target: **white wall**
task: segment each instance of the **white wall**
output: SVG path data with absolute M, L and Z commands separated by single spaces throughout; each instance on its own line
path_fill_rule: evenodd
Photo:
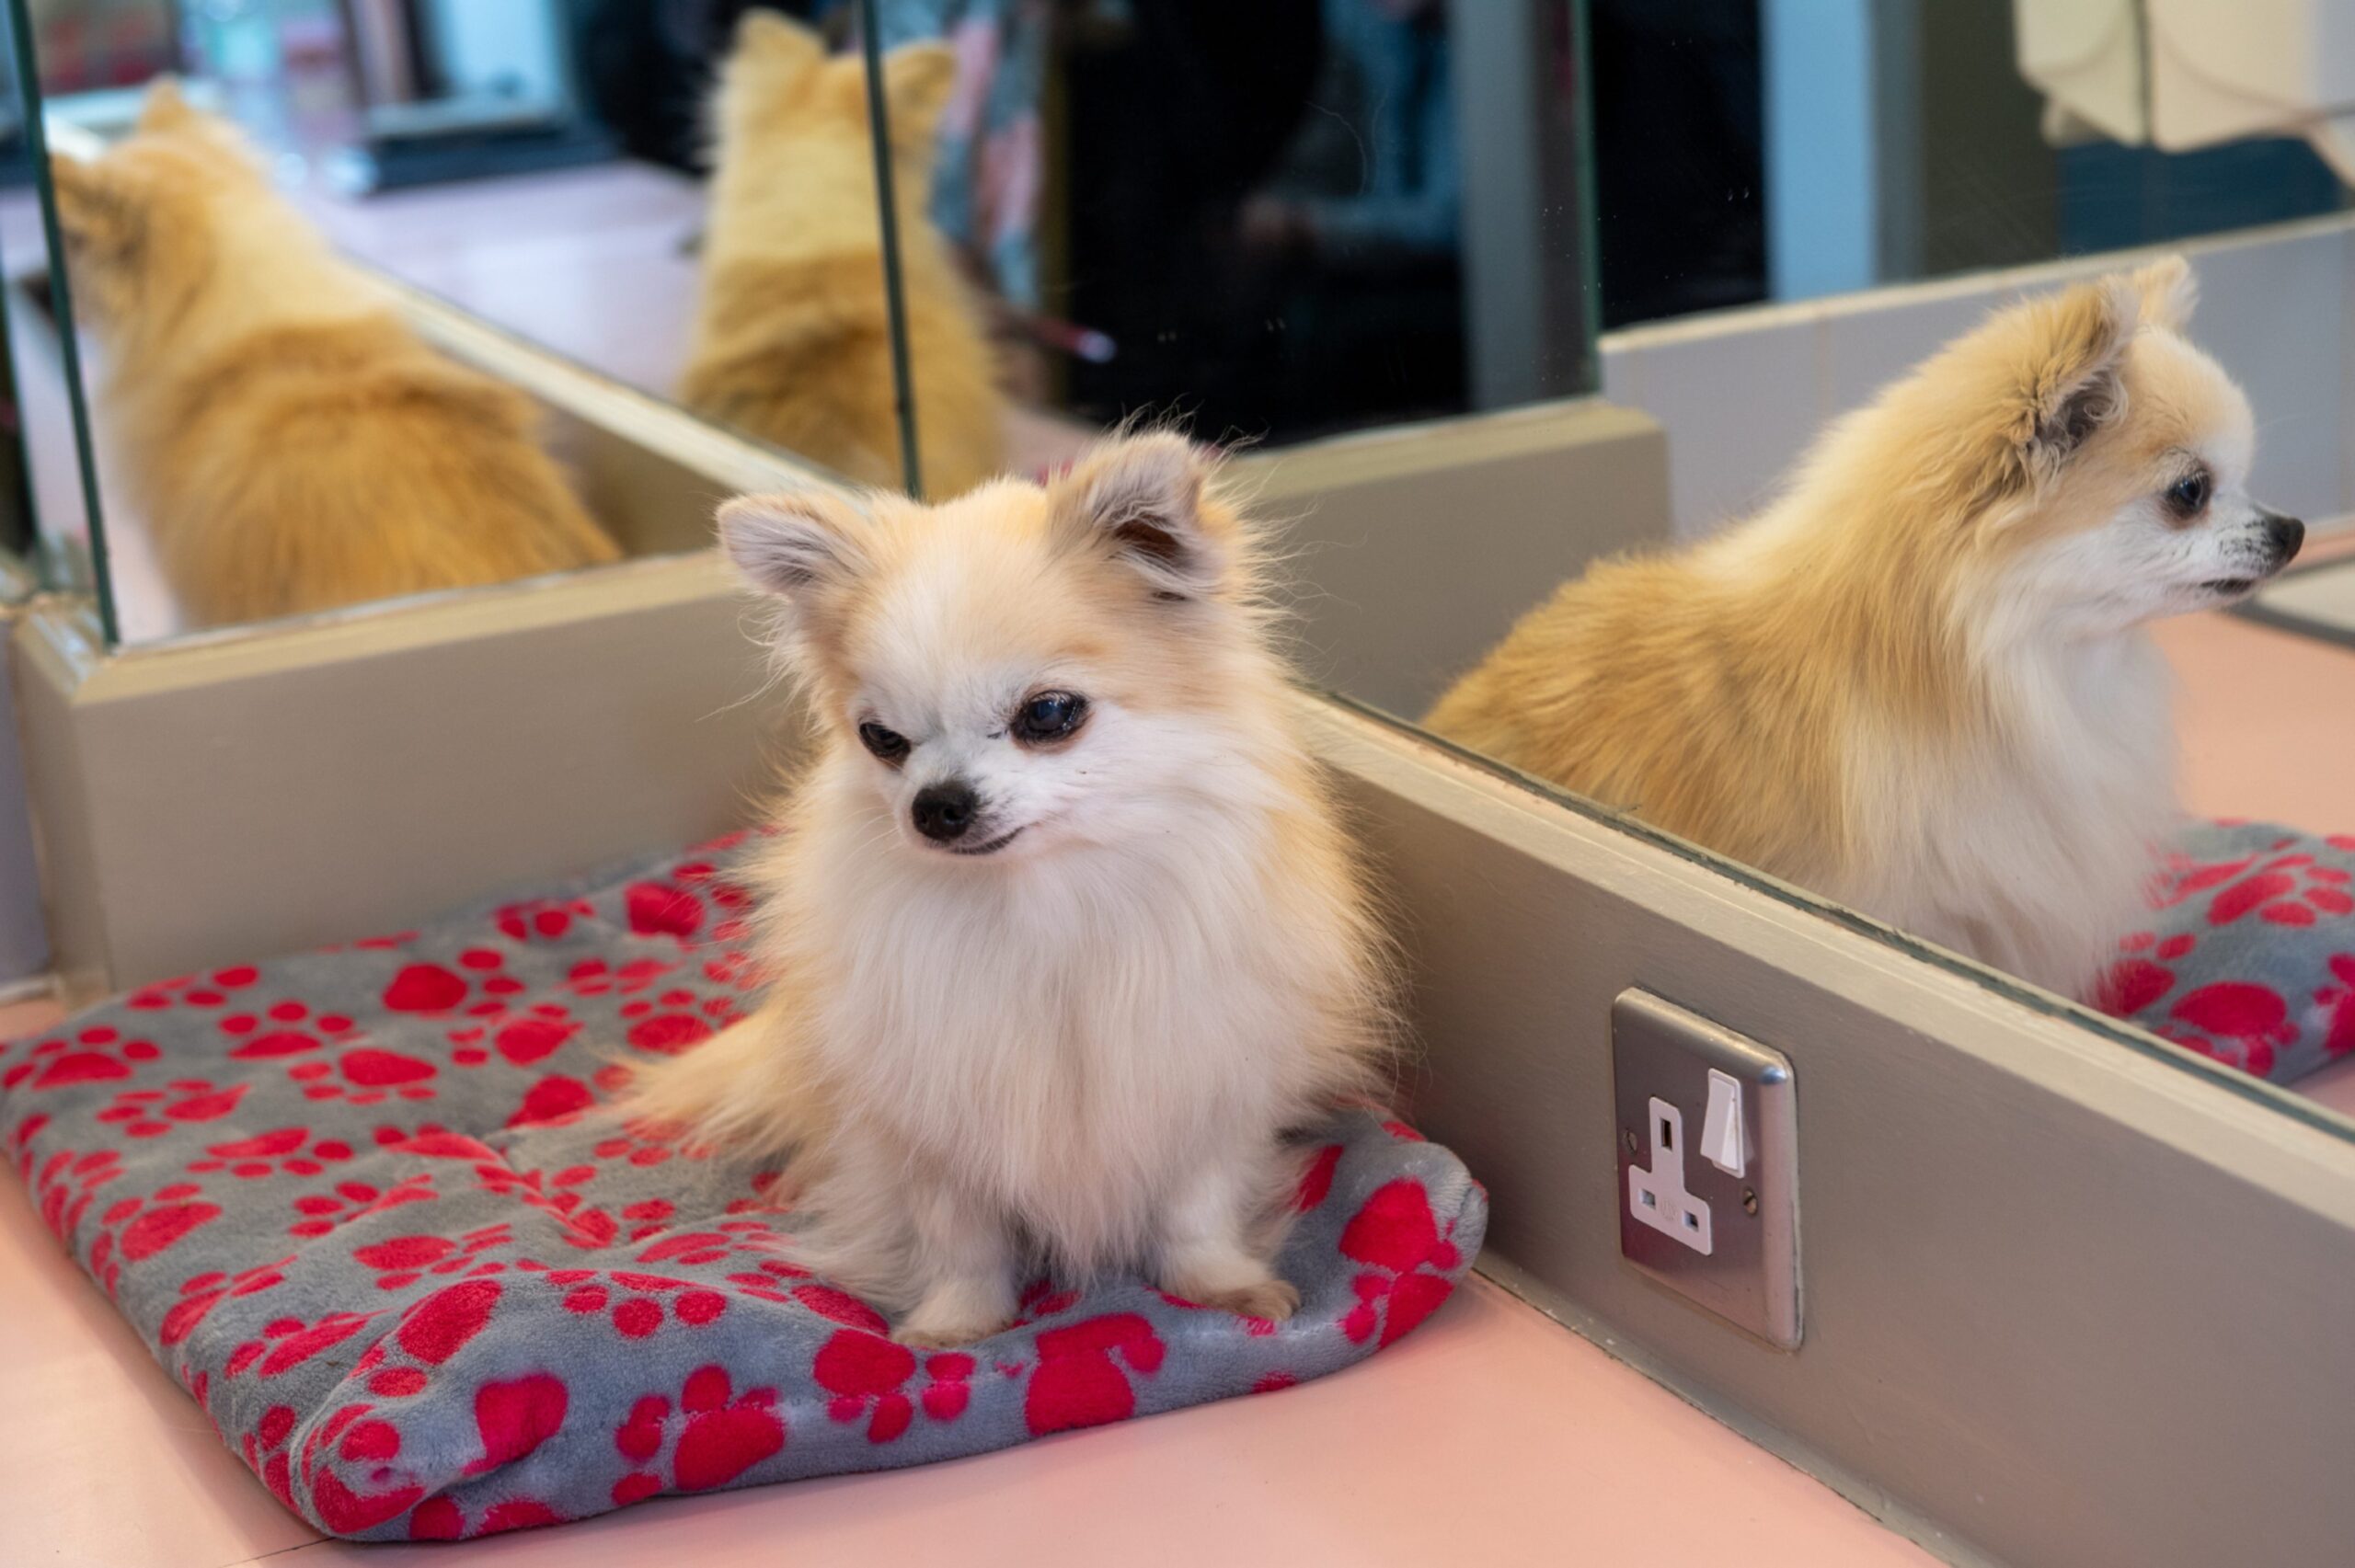
M 432 8 L 432 35 L 442 51 L 442 65 L 453 86 L 465 92 L 484 92 L 499 86 L 511 89 L 513 97 L 531 102 L 553 101 L 562 96 L 555 0 L 440 0 Z
M 1606 335 L 1602 343 L 1603 391 L 1612 401 L 1649 413 L 1668 431 L 1671 509 L 1678 538 L 1694 538 L 1756 507 L 1826 420 L 1852 407 L 2002 302 L 2157 253 L 2141 252 L 2085 258 L 1793 303 L 1726 312 Z M 2355 216 L 2335 216 L 2183 245 L 2201 288 L 2190 335 L 2242 383 L 2253 404 L 2259 431 L 2254 489 L 2269 505 L 2317 522 L 2355 514 L 2355 442 L 2349 440 L 2355 394 Z

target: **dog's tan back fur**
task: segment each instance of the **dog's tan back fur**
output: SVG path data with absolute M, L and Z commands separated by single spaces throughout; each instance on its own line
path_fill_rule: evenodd
M 872 151 L 867 135 L 864 76 L 856 57 L 828 60 L 815 35 L 769 12 L 747 12 L 715 101 L 718 145 L 701 299 L 680 395 L 690 407 L 865 483 L 896 486 L 902 481 Z M 919 451 L 927 495 L 961 495 L 1001 466 L 1002 404 L 975 303 L 926 214 L 933 132 L 954 80 L 954 61 L 945 45 L 913 44 L 893 51 L 885 63 Z
M 616 559 L 617 549 L 587 515 L 534 436 L 537 412 L 520 392 L 427 349 L 368 279 L 344 265 L 272 189 L 231 128 L 189 107 L 167 83 L 153 90 L 137 135 L 97 163 L 55 160 L 60 210 L 77 299 L 98 331 L 106 361 L 100 426 L 151 532 L 167 581 L 189 614 L 206 624 L 274 616 L 433 589 L 495 582 Z

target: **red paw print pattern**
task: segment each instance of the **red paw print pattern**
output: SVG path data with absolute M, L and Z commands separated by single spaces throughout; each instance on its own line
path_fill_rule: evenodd
M 2328 1009 L 2328 1020 L 2322 1046 L 2327 1059 L 2336 1059 L 2355 1050 L 2355 953 L 2334 954 L 2326 961 L 2330 981 L 2315 990 L 2314 997 L 2316 1005 Z
M 584 959 L 571 967 L 566 984 L 568 990 L 580 997 L 594 997 L 614 993 L 630 997 L 641 993 L 671 974 L 680 966 L 651 956 L 640 956 L 615 967 L 602 958 Z
M 495 921 L 501 933 L 511 940 L 519 943 L 558 941 L 572 933 L 577 923 L 594 919 L 595 908 L 590 900 L 577 898 L 567 899 L 535 899 L 504 906 L 496 912 Z
M 2239 840 L 2239 853 L 2176 853 L 2157 881 L 2152 899 L 2159 928 L 2131 933 L 2093 994 L 2096 1004 L 2183 1047 L 2258 1076 L 2291 1078 L 2355 1048 L 2355 1009 L 2345 1005 L 2349 987 L 2340 958 L 2355 967 L 2355 876 L 2338 841 L 2321 843 L 2252 826 L 2226 837 Z
M 682 1054 L 737 1020 L 739 1015 L 733 1000 L 725 996 L 698 1001 L 694 992 L 674 988 L 655 998 L 644 998 L 626 1003 L 620 1011 L 627 1024 L 626 1041 L 633 1048 L 656 1056 Z
M 703 1328 L 718 1321 L 728 1310 L 728 1298 L 724 1293 L 679 1279 L 628 1270 L 557 1269 L 539 1275 L 546 1282 L 563 1290 L 562 1304 L 569 1312 L 583 1316 L 609 1314 L 613 1328 L 624 1340 L 645 1340 L 660 1331 L 668 1318 L 687 1328 Z
M 2318 863 L 2315 853 L 2295 851 L 2295 838 L 2277 840 L 2271 856 L 2249 855 L 2221 862 L 2189 864 L 2162 881 L 2155 907 L 2169 909 L 2209 894 L 2203 917 L 2210 927 L 2228 926 L 2252 914 L 2270 923 L 2296 927 L 2313 926 L 2320 916 L 2345 916 L 2355 912 L 2355 893 L 2349 893 L 2355 874 Z
M 133 1010 L 159 1012 L 178 1006 L 204 1010 L 216 1009 L 231 1004 L 236 993 L 256 985 L 259 979 L 258 969 L 249 965 L 217 970 L 208 977 L 192 975 L 178 977 L 138 990 L 127 998 L 125 1005 Z
M 143 1262 L 176 1246 L 194 1231 L 221 1219 L 223 1207 L 204 1198 L 200 1185 L 183 1182 L 160 1188 L 151 1198 L 127 1197 L 108 1207 L 100 1217 L 101 1232 L 92 1242 L 87 1265 L 111 1297 L 118 1293 L 122 1265 Z
M 906 1389 L 920 1367 L 917 1354 L 893 1341 L 859 1329 L 846 1328 L 836 1331 L 820 1350 L 813 1364 L 813 1378 L 832 1396 L 827 1412 L 838 1423 L 865 1422 L 867 1439 L 876 1445 L 894 1441 L 911 1427 L 916 1406 Z M 962 1353 L 938 1353 L 925 1356 L 921 1363 L 926 1380 L 916 1395 L 926 1416 L 935 1421 L 953 1421 L 966 1410 L 975 1359 Z
M 638 936 L 668 935 L 684 939 L 691 938 L 702 928 L 706 915 L 704 899 L 686 887 L 673 884 L 643 882 L 632 885 L 625 891 L 625 904 L 629 929 Z
M 234 1114 L 251 1085 L 239 1082 L 219 1087 L 208 1080 L 175 1080 L 164 1088 L 130 1089 L 119 1092 L 108 1106 L 97 1114 L 100 1123 L 119 1125 L 124 1136 L 134 1139 L 158 1138 L 182 1126 L 218 1120 Z
M 1329 1195 L 1344 1148 L 1338 1143 L 1325 1145 L 1313 1155 L 1304 1169 L 1295 1193 L 1294 1210 L 1305 1214 L 1322 1206 Z
M 1379 1344 L 1386 1346 L 1427 1318 L 1453 1291 L 1451 1274 L 1460 1266 L 1461 1257 L 1451 1238 L 1441 1231 L 1421 1182 L 1402 1177 L 1378 1187 L 1344 1229 L 1339 1246 L 1344 1256 L 1373 1266 L 1351 1280 L 1358 1302 L 1342 1320 L 1343 1332 L 1353 1341 L 1362 1343 L 1379 1328 Z
M 404 1235 L 373 1242 L 354 1248 L 350 1255 L 356 1264 L 373 1274 L 377 1289 L 402 1290 L 430 1275 L 469 1273 L 484 1275 L 503 1271 L 504 1264 L 485 1261 L 480 1254 L 511 1245 L 510 1227 L 503 1222 L 472 1231 L 458 1239 L 431 1234 Z
M 505 972 L 506 956 L 494 947 L 477 946 L 462 950 L 453 965 L 427 962 L 410 963 L 400 969 L 387 984 L 380 999 L 389 1013 L 444 1015 L 462 1012 L 470 1016 L 498 1016 L 509 1010 L 508 1000 L 524 991 L 524 982 Z
M 452 1031 L 449 1037 L 454 1047 L 450 1059 L 459 1067 L 482 1067 L 496 1059 L 514 1067 L 529 1067 L 551 1056 L 583 1027 L 562 1004 L 543 1001 L 497 1024 L 480 1024 Z
M 1136 1313 L 1113 1313 L 1040 1333 L 1037 1339 L 1038 1361 L 1025 1391 L 1025 1421 L 1030 1435 L 1039 1436 L 1127 1419 L 1134 1413 L 1136 1401 L 1132 1375 L 1150 1376 L 1161 1367 L 1166 1349 L 1147 1318 Z
M 38 1118 L 29 1118 L 17 1135 L 27 1142 L 18 1162 L 38 1204 L 44 1223 L 61 1241 L 70 1244 L 74 1234 L 101 1188 L 124 1175 L 121 1155 L 112 1149 L 78 1153 L 69 1149 L 57 1149 L 33 1169 L 32 1134 L 39 1132 Z
M 370 1418 L 373 1404 L 360 1403 L 342 1407 L 317 1426 L 304 1442 L 300 1467 L 301 1478 L 319 1519 L 332 1532 L 349 1535 L 373 1529 L 408 1512 L 424 1494 L 418 1484 L 394 1484 L 385 1490 L 357 1490 L 344 1476 L 347 1468 L 383 1483 L 393 1477 L 392 1462 L 400 1457 L 404 1440 L 398 1427 L 384 1420 Z
M 307 1127 L 281 1127 L 247 1138 L 206 1146 L 206 1157 L 191 1162 L 188 1168 L 192 1174 L 224 1171 L 241 1179 L 256 1179 L 276 1175 L 318 1176 L 333 1165 L 352 1160 L 354 1151 L 350 1144 L 338 1138 L 315 1139 Z
M 245 1459 L 283 1505 L 292 1510 L 297 1507 L 293 1492 L 290 1456 L 285 1447 L 297 1421 L 297 1413 L 288 1404 L 273 1404 L 265 1411 L 255 1429 L 243 1435 L 240 1445 Z
M 278 1379 L 365 1330 L 377 1314 L 334 1310 L 311 1322 L 291 1316 L 271 1320 L 261 1327 L 258 1337 L 244 1341 L 231 1353 L 224 1367 L 225 1377 L 237 1379 L 251 1370 L 259 1379 Z
M 706 1491 L 728 1484 L 782 1451 L 787 1443 L 787 1425 L 776 1408 L 777 1390 L 766 1386 L 735 1394 L 730 1373 L 719 1365 L 706 1365 L 687 1375 L 675 1416 L 669 1398 L 655 1394 L 639 1399 L 614 1436 L 616 1449 L 638 1469 L 615 1484 L 612 1495 L 616 1504 L 628 1504 L 664 1490 L 660 1455 L 670 1445 L 671 1489 L 682 1492 Z
M 381 1189 L 367 1182 L 341 1181 L 330 1191 L 307 1193 L 293 1200 L 293 1210 L 300 1217 L 287 1227 L 288 1235 L 307 1240 L 325 1236 L 356 1218 L 412 1203 L 430 1202 L 436 1196 L 430 1172 L 412 1174 L 390 1188 Z
M 228 1048 L 231 1060 L 260 1061 L 304 1055 L 352 1038 L 358 1033 L 352 1019 L 338 1013 L 314 1014 L 306 1002 L 290 999 L 274 1002 L 259 1013 L 237 1012 L 220 1018 L 215 1026 L 220 1034 L 236 1042 Z
M 203 1322 L 216 1305 L 227 1299 L 256 1295 L 283 1284 L 285 1267 L 294 1260 L 291 1256 L 245 1268 L 233 1276 L 211 1270 L 190 1277 L 179 1285 L 179 1298 L 167 1312 L 158 1332 L 160 1343 L 167 1347 L 180 1344 Z
M 0 1091 L 26 1087 L 34 1092 L 66 1089 L 87 1083 L 131 1079 L 139 1065 L 156 1060 L 162 1053 L 154 1042 L 144 1038 L 124 1039 L 113 1026 L 100 1025 L 83 1030 L 70 1041 L 62 1037 L 46 1040 L 34 1047 L 26 1059 L 0 1072 Z

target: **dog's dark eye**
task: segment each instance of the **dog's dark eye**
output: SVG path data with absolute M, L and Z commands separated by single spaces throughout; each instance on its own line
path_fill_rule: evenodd
M 857 733 L 862 743 L 873 755 L 888 763 L 896 764 L 905 759 L 911 747 L 905 737 L 869 720 L 859 725 Z
M 1036 694 L 1028 699 L 1014 718 L 1010 727 L 1018 741 L 1036 744 L 1059 739 L 1074 732 L 1087 712 L 1086 699 L 1073 692 L 1049 692 Z
M 2205 509 L 2211 495 L 2211 480 L 2208 474 L 2203 471 L 2187 476 L 2169 487 L 2165 496 L 2167 504 L 2178 518 L 2193 518 Z

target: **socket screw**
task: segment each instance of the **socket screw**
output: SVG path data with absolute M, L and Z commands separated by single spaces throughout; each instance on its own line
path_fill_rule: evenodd
M 1742 1196 L 1742 1208 L 1746 1214 L 1756 1215 L 1759 1208 L 1759 1198 L 1754 1187 L 1744 1186 Z
M 1637 1135 L 1631 1129 L 1623 1129 L 1622 1134 L 1623 1144 L 1627 1153 L 1631 1156 L 1637 1154 Z

